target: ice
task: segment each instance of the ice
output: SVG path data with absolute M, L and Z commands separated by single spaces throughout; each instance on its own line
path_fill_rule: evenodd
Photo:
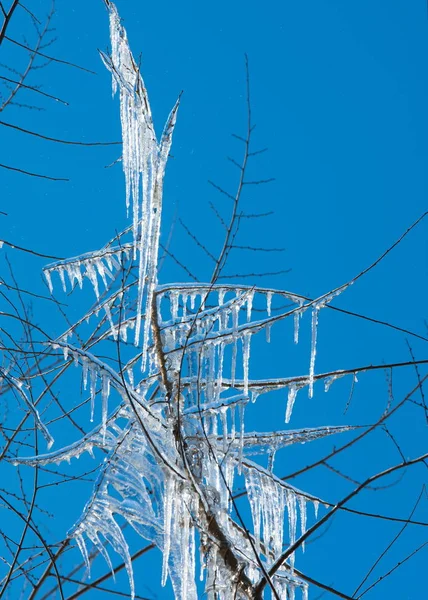
M 90 565 L 89 558 L 85 542 L 83 536 L 84 535 L 75 535 L 75 540 L 83 557 L 86 566 L 87 572 L 87 576 L 89 576 L 90 570 Z
M 261 497 L 262 491 L 260 488 L 258 472 L 252 469 L 246 474 L 245 480 L 246 488 L 251 509 L 253 524 L 253 534 L 255 538 L 257 554 L 261 553 L 260 547 L 261 537 Z
M 46 278 L 49 290 L 49 291 L 52 295 L 53 291 L 53 288 L 50 270 L 46 269 L 43 271 Z
M 158 287 L 158 258 L 162 205 L 163 180 L 177 115 L 178 101 L 171 112 L 159 143 L 156 138 L 146 89 L 114 5 L 109 1 L 112 57 L 101 55 L 112 76 L 113 93 L 119 90 L 127 209 L 132 217 L 131 225 L 101 250 L 56 263 L 45 269 L 47 283 L 52 293 L 52 272 L 58 274 L 66 291 L 66 274 L 73 289 L 88 278 L 99 301 L 86 317 L 103 311 L 89 345 L 73 348 L 64 335 L 52 343 L 82 365 L 83 390 L 89 386 L 90 410 L 93 422 L 96 397 L 100 397 L 100 420 L 95 430 L 78 442 L 57 452 L 27 459 L 28 466 L 67 461 L 100 447 L 105 455 L 90 499 L 69 537 L 75 539 L 89 568 L 87 545 L 91 541 L 111 567 L 110 548 L 119 553 L 126 566 L 133 596 L 134 592 L 131 559 L 121 527 L 125 522 L 145 539 L 157 545 L 163 554 L 162 585 L 170 578 L 175 600 L 197 600 L 197 590 L 194 581 L 196 541 L 199 545 L 201 570 L 206 569 L 207 600 L 241 600 L 249 595 L 233 585 L 238 580 L 223 557 L 235 553 L 245 575 L 255 582 L 263 575 L 246 536 L 237 520 L 231 501 L 235 472 L 244 473 L 253 522 L 256 547 L 265 565 L 272 565 L 284 549 L 284 521 L 288 518 L 289 544 L 295 541 L 298 519 L 302 533 L 306 532 L 306 503 L 313 502 L 316 511 L 319 502 L 276 477 L 273 470 L 276 451 L 292 444 L 304 443 L 352 428 L 329 427 L 245 434 L 244 421 L 246 403 L 271 390 L 289 388 L 285 418 L 289 423 L 298 391 L 307 384 L 313 396 L 319 310 L 345 288 L 341 288 L 305 305 L 303 298 L 286 291 L 231 284 L 170 283 Z M 312 327 L 309 375 L 303 377 L 249 381 L 249 367 L 252 336 L 265 331 L 269 342 L 271 328 L 284 318 L 294 319 L 294 342 L 298 343 L 300 318 L 308 307 L 312 307 Z M 293 599 L 298 588 L 305 599 L 308 587 L 284 565 L 273 577 L 282 598 Z M 112 422 L 108 416 L 110 385 L 121 400 L 120 416 Z M 293 301 L 297 308 L 280 312 L 278 301 L 272 318 L 272 296 Z M 260 320 L 255 320 L 254 298 L 267 300 Z M 236 380 L 237 357 L 238 346 L 242 347 L 242 380 Z M 37 412 L 26 400 L 40 430 L 50 440 Z M 133 348 L 126 344 L 128 330 L 134 329 Z M 335 372 L 325 382 L 326 390 L 341 374 Z M 99 360 L 109 345 L 113 348 L 110 358 Z M 126 274 L 135 274 L 135 279 L 124 285 Z M 261 466 L 248 459 L 259 455 Z M 89 354 L 92 343 L 103 343 Z M 76 339 L 87 339 L 76 330 Z M 224 537 L 215 532 L 214 521 Z M 124 260 L 132 261 L 125 270 Z
M 298 345 L 299 339 L 299 327 L 301 315 L 301 311 L 300 310 L 296 310 L 294 314 L 294 343 Z
M 171 537 L 173 506 L 175 491 L 175 479 L 171 475 L 166 478 L 165 484 L 164 507 L 164 512 L 163 555 L 162 578 L 161 582 L 163 587 L 166 584 L 168 573 L 168 563 L 171 546 Z
M 254 290 L 252 290 L 247 293 L 247 303 L 246 301 L 247 307 L 247 321 L 248 323 L 251 319 L 252 310 L 254 294 Z
M 317 331 L 319 311 L 319 307 L 315 306 L 312 311 L 312 327 L 311 329 L 312 333 L 311 338 L 311 353 L 310 357 L 309 380 L 309 389 L 308 393 L 309 399 L 313 397 L 314 378 L 315 368 L 316 351 L 317 339 Z
M 102 379 L 102 430 L 103 440 L 105 440 L 107 420 L 108 408 L 108 400 L 110 392 L 110 380 L 107 374 L 103 374 Z
M 244 390 L 244 395 L 248 395 L 249 368 L 250 352 L 251 335 L 249 332 L 245 332 L 242 339 L 242 343 L 243 347 L 242 351 L 243 355 L 243 368 Z
M 241 468 L 243 453 L 244 428 L 245 405 L 244 403 L 239 403 L 239 417 L 240 421 L 239 444 L 239 473 L 241 472 Z
M 98 377 L 98 373 L 97 369 L 93 366 L 91 366 L 90 369 L 90 398 L 91 402 L 90 415 L 90 421 L 93 422 L 94 418 L 95 403 L 96 393 L 96 385 Z
M 171 312 L 172 320 L 175 321 L 178 319 L 179 300 L 179 296 L 178 292 L 174 291 L 170 291 L 170 300 Z
M 290 490 L 286 490 L 286 501 L 288 513 L 289 527 L 289 534 L 290 546 L 293 545 L 296 540 L 296 525 L 297 521 L 296 500 L 296 494 Z M 293 570 L 294 564 L 294 557 L 295 557 L 294 553 L 290 557 L 290 565 Z
M 82 379 L 83 389 L 86 390 L 87 388 L 88 375 L 89 365 L 87 360 L 86 357 L 82 357 Z
M 328 392 L 332 384 L 338 379 L 339 379 L 345 375 L 342 373 L 337 373 L 333 375 L 330 375 L 332 376 L 326 378 L 324 382 L 325 388 L 325 392 Z
M 66 285 L 64 272 L 64 268 L 61 266 L 59 269 L 59 273 L 63 289 L 64 293 L 66 292 Z
M 139 258 L 138 272 L 137 316 L 135 330 L 135 346 L 139 345 L 143 304 L 146 317 L 144 330 L 142 370 L 146 365 L 145 357 L 147 353 L 152 299 L 157 280 L 157 265 L 162 205 L 162 186 L 166 163 L 171 145 L 179 102 L 176 103 L 168 118 L 159 145 L 155 135 L 147 92 L 137 64 L 133 57 L 128 44 L 126 33 L 120 22 L 114 5 L 109 5 L 112 52 L 111 58 L 101 54 L 105 64 L 112 74 L 114 94 L 120 88 L 120 110 L 123 142 L 122 161 L 126 185 L 126 208 L 132 204 L 134 248 L 134 259 Z
M 270 318 L 271 314 L 271 306 L 272 302 L 273 292 L 269 291 L 268 291 L 266 295 L 266 308 L 267 314 Z
M 291 418 L 292 412 L 299 388 L 299 386 L 294 383 L 293 383 L 288 386 L 288 395 L 286 411 L 285 418 L 285 422 L 288 424 Z
M 307 513 L 306 505 L 307 503 L 306 499 L 303 496 L 299 495 L 298 500 L 300 515 L 301 535 L 304 535 L 306 531 Z M 304 551 L 305 546 L 304 545 L 304 541 L 302 545 L 302 550 Z

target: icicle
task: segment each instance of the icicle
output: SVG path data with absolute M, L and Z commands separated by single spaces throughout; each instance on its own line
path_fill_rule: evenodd
M 236 368 L 237 356 L 237 339 L 235 335 L 234 338 L 232 350 L 231 371 L 231 380 L 233 386 L 235 383 Z
M 84 560 L 86 567 L 87 572 L 87 576 L 90 577 L 90 565 L 89 558 L 86 546 L 82 535 L 76 535 L 75 538 L 74 538 L 78 546 Z
M 332 384 L 338 379 L 339 379 L 345 375 L 342 373 L 338 373 L 326 378 L 324 382 L 325 390 L 325 392 L 328 392 Z
M 189 517 L 188 510 L 186 510 L 185 514 L 179 516 L 182 516 L 181 523 L 181 550 L 182 569 L 181 576 L 181 588 L 182 598 L 188 598 L 188 578 L 189 548 L 188 544 L 189 540 Z
M 319 518 L 318 517 L 319 501 L 315 500 L 314 502 L 313 500 L 314 511 L 315 519 Z
M 90 392 L 91 404 L 90 421 L 93 422 L 94 418 L 95 401 L 97 376 L 98 376 L 97 370 L 93 367 L 90 370 Z
M 64 271 L 64 269 L 61 265 L 58 269 L 64 293 L 66 293 L 66 285 Z
M 298 497 L 298 501 L 300 513 L 300 515 L 301 535 L 304 535 L 306 531 L 307 514 L 306 505 L 306 500 L 304 496 L 299 495 Z M 305 548 L 305 544 L 303 541 L 302 546 L 302 550 L 304 553 Z
M 95 265 L 100 276 L 104 284 L 105 288 L 108 286 L 106 276 L 106 268 L 102 261 L 102 258 L 98 258 L 95 262 Z M 108 273 L 110 276 L 111 277 L 111 273 Z
M 93 287 L 96 297 L 99 298 L 99 293 L 98 282 L 96 272 L 92 260 L 88 260 L 86 264 L 86 272 L 85 274 L 89 279 Z
M 297 395 L 298 392 L 300 388 L 294 383 L 293 383 L 288 386 L 288 395 L 286 411 L 285 418 L 285 423 L 289 423 L 294 405 Z
M 292 490 L 288 489 L 286 493 L 286 498 L 288 514 L 289 526 L 289 533 L 290 545 L 293 545 L 296 540 L 296 524 L 297 520 L 296 505 L 296 495 Z M 295 554 L 293 553 L 290 557 L 290 564 L 292 570 L 294 567 L 294 560 Z
M 44 275 L 45 275 L 49 290 L 52 295 L 53 292 L 53 287 L 52 283 L 51 274 L 49 270 L 47 269 L 45 270 L 44 271 Z
M 88 367 L 89 369 L 88 361 L 86 357 L 82 357 L 82 378 L 83 388 L 85 391 L 87 387 L 88 373 Z
M 309 596 L 309 588 L 308 584 L 304 583 L 302 587 L 302 600 L 308 600 Z
M 223 451 L 226 452 L 227 450 L 228 436 L 227 415 L 227 408 L 221 408 L 220 411 L 220 416 L 222 421 L 223 441 Z
M 195 308 L 195 303 L 197 294 L 196 292 L 192 292 L 190 295 L 190 302 L 191 310 L 194 310 Z
M 270 343 L 271 339 L 271 325 L 269 324 L 265 327 L 266 335 L 266 342 L 269 343 Z
M 102 377 L 102 425 L 101 429 L 103 440 L 103 444 L 105 441 L 106 432 L 108 409 L 108 401 L 110 390 L 110 380 L 107 374 L 104 373 Z
M 243 451 L 244 429 L 244 422 L 245 404 L 240 402 L 239 407 L 240 428 L 239 449 L 239 460 L 238 473 L 241 474 L 242 461 L 243 455 Z
M 308 394 L 309 398 L 313 397 L 314 376 L 315 368 L 316 349 L 317 339 L 317 328 L 318 322 L 319 306 L 314 306 L 312 313 L 312 327 L 311 350 L 310 364 L 309 375 L 309 389 Z
M 201 531 L 200 537 L 201 535 L 201 539 L 199 547 L 200 557 L 199 561 L 200 565 L 200 575 L 199 580 L 202 582 L 204 578 L 204 573 L 206 566 L 206 556 L 205 549 L 207 545 L 207 537 Z
M 260 545 L 261 539 L 261 494 L 259 478 L 259 474 L 254 469 L 250 469 L 247 476 L 245 478 L 245 482 L 252 515 L 254 536 L 257 553 L 259 556 L 261 553 Z
M 244 389 L 244 394 L 247 395 L 248 393 L 249 369 L 250 349 L 250 345 L 251 335 L 249 332 L 245 332 L 242 339 L 243 348 L 242 353 L 243 351 L 243 367 Z
M 234 439 L 235 437 L 236 430 L 235 425 L 235 407 L 233 404 L 230 409 L 231 423 L 231 429 L 230 433 L 231 435 L 231 439 Z
M 74 281 L 73 272 L 73 265 L 69 263 L 67 264 L 65 264 L 65 271 L 67 274 L 71 287 L 73 288 Z
M 175 291 L 171 291 L 170 294 L 170 300 L 171 312 L 172 320 L 175 321 L 178 319 L 178 315 L 179 297 L 177 292 Z
M 272 316 L 271 315 L 271 306 L 272 302 L 273 292 L 269 291 L 266 295 L 266 309 L 268 317 Z
M 168 574 L 168 564 L 171 547 L 171 542 L 173 506 L 175 493 L 175 481 L 171 475 L 167 475 L 165 484 L 164 507 L 164 521 L 163 536 L 164 540 L 163 545 L 163 556 L 162 573 L 161 586 L 165 586 Z
M 182 312 L 182 319 L 185 319 L 187 315 L 187 304 L 188 294 L 184 293 L 183 295 L 182 293 L 182 303 L 183 307 Z
M 133 369 L 131 365 L 130 367 L 128 367 L 126 371 L 128 376 L 129 382 L 132 388 L 134 387 L 134 378 Z
M 299 329 L 300 315 L 300 311 L 296 311 L 294 314 L 294 343 L 297 344 L 298 344 L 299 338 Z
M 224 347 L 225 347 L 223 342 L 221 342 L 218 347 L 218 365 L 217 369 L 216 390 L 216 397 L 218 398 L 222 391 L 223 373 L 224 351 Z
M 248 323 L 251 319 L 252 309 L 254 295 L 254 291 L 253 290 L 249 292 L 248 291 L 247 298 L 247 321 Z

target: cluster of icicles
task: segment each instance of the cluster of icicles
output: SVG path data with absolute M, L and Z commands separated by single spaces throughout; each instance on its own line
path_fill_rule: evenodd
M 89 573 L 91 562 L 87 548 L 88 541 L 92 543 L 111 567 L 106 541 L 121 557 L 125 563 L 131 586 L 131 598 L 134 594 L 132 564 L 127 541 L 116 519 L 121 516 L 142 538 L 157 545 L 163 554 L 163 585 L 170 576 L 176 598 L 180 600 L 196 600 L 198 596 L 196 581 L 196 549 L 199 542 L 200 579 L 205 578 L 205 591 L 209 599 L 228 600 L 245 597 L 231 585 L 231 574 L 224 564 L 217 544 L 206 534 L 207 526 L 200 508 L 200 498 L 186 477 L 168 421 L 168 417 L 143 395 L 131 393 L 139 403 L 133 406 L 128 396 L 123 394 L 124 402 L 100 425 L 74 444 L 49 454 L 15 460 L 16 464 L 39 465 L 58 464 L 99 448 L 107 452 L 91 497 L 80 519 L 69 534 L 77 543 L 85 559 Z M 218 522 L 252 582 L 256 583 L 261 574 L 247 535 L 232 517 L 231 492 L 237 470 L 244 476 L 254 526 L 253 537 L 256 548 L 268 568 L 282 552 L 285 539 L 284 522 L 288 520 L 288 540 L 291 545 L 296 540 L 299 521 L 301 534 L 306 531 L 307 503 L 313 504 L 316 518 L 319 499 L 294 488 L 248 458 L 260 452 L 272 452 L 295 443 L 303 443 L 351 430 L 348 426 L 276 432 L 272 434 L 246 433 L 238 441 L 233 431 L 229 431 L 224 447 L 225 435 L 218 435 L 216 424 L 207 436 L 202 435 L 203 421 L 190 419 L 183 410 L 183 428 L 186 432 L 187 455 L 194 475 L 203 488 L 203 499 Z M 294 554 L 273 578 L 275 587 L 281 598 L 293 599 L 297 588 L 307 597 L 307 584 L 293 573 Z M 101 362 L 97 362 L 97 369 L 106 368 Z M 140 420 L 144 420 L 145 431 L 140 428 Z M 196 536 L 196 525 L 199 526 L 199 540 Z
M 319 500 L 277 479 L 272 471 L 276 451 L 291 444 L 308 442 L 333 434 L 349 431 L 351 427 L 329 427 L 261 433 L 244 433 L 244 412 L 246 404 L 266 392 L 289 387 L 287 421 L 291 415 L 290 396 L 294 399 L 297 388 L 310 385 L 309 376 L 291 384 L 285 379 L 249 380 L 250 336 L 272 325 L 272 301 L 275 293 L 305 310 L 302 300 L 286 292 L 231 286 L 216 287 L 201 285 L 157 288 L 155 295 L 160 335 L 169 376 L 174 383 L 181 373 L 181 419 L 187 458 L 194 476 L 200 483 L 209 510 L 215 514 L 224 533 L 240 559 L 250 580 L 256 584 L 261 572 L 248 538 L 232 517 L 231 493 L 236 472 L 244 477 L 253 523 L 253 539 L 258 552 L 268 568 L 281 553 L 285 538 L 291 544 L 296 540 L 299 521 L 301 534 L 306 530 L 306 503 L 313 503 L 316 512 Z M 81 369 L 83 389 L 89 388 L 92 421 L 97 394 L 101 396 L 101 424 L 76 444 L 50 454 L 19 461 L 31 465 L 67 461 L 97 447 L 108 452 L 92 496 L 80 519 L 71 532 L 90 568 L 87 540 L 110 562 L 103 539 L 125 560 L 134 595 L 131 560 L 125 537 L 116 520 L 120 515 L 145 539 L 156 544 L 163 553 L 163 585 L 170 576 L 176 600 L 195 600 L 198 596 L 196 580 L 196 549 L 199 543 L 201 580 L 205 575 L 205 590 L 208 598 L 226 600 L 245 596 L 230 586 L 231 574 L 224 564 L 216 544 L 205 534 L 206 524 L 201 520 L 200 499 L 185 475 L 184 465 L 172 433 L 175 415 L 160 401 L 164 396 L 158 357 L 153 345 L 149 347 L 149 373 L 135 386 L 131 367 L 124 366 L 129 375 L 125 381 L 107 364 L 89 352 L 72 345 L 67 334 L 53 344 Z M 293 573 L 293 555 L 274 577 L 274 583 L 281 598 L 293 599 L 298 588 L 306 598 L 308 585 Z M 108 417 L 108 401 L 111 388 L 115 389 L 122 399 L 121 406 Z M 260 320 L 252 319 L 256 295 L 265 300 Z M 249 458 L 259 454 L 269 456 L 267 470 Z M 229 346 L 231 360 L 223 360 Z M 242 378 L 237 377 L 239 355 Z M 157 383 L 160 391 L 153 396 L 152 389 Z M 284 524 L 288 519 L 288 536 L 284 531 Z M 326 380 L 326 388 L 333 382 L 334 377 Z M 195 525 L 200 525 L 198 538 Z M 139 427 L 144 421 L 145 432 Z
M 231 573 L 221 549 L 225 544 L 232 549 L 247 578 L 255 585 L 262 575 L 260 560 L 268 569 L 282 553 L 285 541 L 291 545 L 306 528 L 308 502 L 318 507 L 319 500 L 276 478 L 272 471 L 276 451 L 291 444 L 308 442 L 328 435 L 349 431 L 351 427 L 329 427 L 247 434 L 244 429 L 244 407 L 263 393 L 288 388 L 285 422 L 289 422 L 298 390 L 307 386 L 312 397 L 315 375 L 318 314 L 341 289 L 311 302 L 287 292 L 252 287 L 202 284 L 157 286 L 157 267 L 162 201 L 162 183 L 176 117 L 178 102 L 170 114 L 159 144 L 156 139 L 145 86 L 129 48 L 127 38 L 114 5 L 109 3 L 112 56 L 101 55 L 113 78 L 113 93 L 119 89 L 127 208 L 132 204 L 133 243 L 117 246 L 107 245 L 103 250 L 51 265 L 44 270 L 52 292 L 51 273 L 58 273 L 66 292 L 66 274 L 72 287 L 89 278 L 98 302 L 95 314 L 103 307 L 110 325 L 102 337 L 127 340 L 127 329 L 134 329 L 141 366 L 138 383 L 134 383 L 135 358 L 123 366 L 121 374 L 91 353 L 69 342 L 75 333 L 73 327 L 51 344 L 82 369 L 83 388 L 89 391 L 92 422 L 97 395 L 101 397 L 101 424 L 77 443 L 49 454 L 15 461 L 20 464 L 39 465 L 63 462 L 99 447 L 107 453 L 92 495 L 70 536 L 75 539 L 90 569 L 87 541 L 93 544 L 111 567 L 108 544 L 122 557 L 128 572 L 133 598 L 134 588 L 130 552 L 116 517 L 123 517 L 143 538 L 157 545 L 163 555 L 162 584 L 170 577 L 176 600 L 197 600 L 196 567 L 199 561 L 201 582 L 204 578 L 207 600 L 233 600 L 247 597 L 239 585 L 239 574 Z M 300 318 L 307 309 L 312 310 L 312 339 L 308 377 L 251 381 L 248 374 L 252 336 L 264 330 L 269 342 L 271 326 L 286 318 L 294 319 L 294 342 L 298 343 Z M 123 306 L 127 306 L 124 287 L 110 296 L 110 286 L 129 260 L 135 261 L 138 273 L 136 299 L 131 318 L 121 321 Z M 273 583 L 280 598 L 293 600 L 298 589 L 306 599 L 309 586 L 294 573 L 294 554 L 273 575 Z M 233 516 L 232 492 L 236 473 L 244 477 L 254 527 L 251 540 Z M 109 398 L 112 388 L 120 395 L 120 406 L 109 416 Z M 209 514 L 224 537 L 222 544 L 209 532 Z M 266 470 L 249 458 L 259 453 L 269 457 Z M 153 313 L 157 315 L 156 325 L 163 363 L 151 329 Z M 272 308 L 275 297 L 292 304 L 286 311 Z M 178 419 L 184 446 L 178 445 L 174 430 Z M 162 370 L 166 373 L 172 389 L 167 391 Z M 103 281 L 105 299 L 100 295 L 99 282 Z M 256 303 L 259 319 L 253 319 Z M 165 403 L 167 392 L 173 402 Z M 327 381 L 328 387 L 339 374 Z M 283 530 L 288 519 L 288 532 Z

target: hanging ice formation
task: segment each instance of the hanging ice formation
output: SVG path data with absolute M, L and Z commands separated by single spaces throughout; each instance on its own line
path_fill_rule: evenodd
M 99 297 L 97 270 L 107 289 L 106 275 L 112 277 L 110 271 L 113 265 L 119 267 L 117 256 L 132 251 L 134 260 L 138 260 L 138 283 L 135 330 L 135 345 L 138 346 L 141 336 L 141 321 L 144 302 L 145 325 L 143 338 L 142 367 L 144 371 L 150 332 L 150 318 L 153 296 L 157 281 L 157 265 L 162 207 L 162 192 L 165 169 L 171 145 L 179 102 L 177 101 L 168 118 L 159 143 L 155 134 L 147 92 L 137 64 L 130 50 L 125 29 L 121 25 L 117 9 L 113 3 L 108 3 L 110 20 L 111 56 L 101 53 L 104 64 L 112 75 L 113 95 L 119 89 L 122 133 L 122 161 L 126 185 L 126 206 L 128 211 L 132 202 L 133 236 L 133 244 L 118 248 L 107 247 L 104 251 L 91 253 L 75 259 L 58 263 L 46 268 L 45 272 L 50 289 L 52 292 L 51 273 L 56 270 L 59 274 L 65 291 L 65 271 L 72 283 L 76 280 L 82 286 L 82 277 L 81 268 L 85 268 L 84 275 L 89 278 L 94 288 L 97 298 Z M 103 261 L 107 261 L 107 268 Z
M 126 536 L 117 522 L 124 519 L 141 537 L 158 546 L 163 554 L 162 584 L 170 577 L 176 600 L 195 600 L 204 593 L 208 600 L 249 599 L 266 566 L 274 565 L 287 545 L 293 544 L 306 529 L 308 503 L 316 509 L 320 500 L 293 487 L 275 476 L 273 470 L 276 452 L 293 444 L 310 442 L 334 434 L 349 432 L 352 427 L 326 427 L 261 433 L 244 431 L 246 406 L 270 391 L 287 390 L 286 423 L 290 420 L 298 391 L 306 386 L 312 396 L 315 379 L 325 379 L 326 390 L 343 372 L 315 376 L 318 313 L 342 288 L 312 301 L 286 291 L 250 286 L 209 283 L 157 285 L 157 267 L 162 201 L 162 184 L 179 102 L 172 109 L 159 144 L 155 135 L 147 93 L 115 6 L 108 1 L 112 56 L 101 55 L 113 78 L 113 93 L 119 91 L 127 207 L 132 209 L 132 225 L 99 251 L 50 265 L 44 271 L 52 291 L 51 274 L 58 273 L 65 291 L 89 278 L 98 301 L 94 307 L 49 346 L 82 371 L 82 392 L 88 395 L 88 420 L 100 418 L 93 430 L 79 441 L 58 451 L 34 457 L 12 459 L 14 463 L 32 466 L 60 463 L 100 449 L 105 457 L 94 490 L 78 523 L 70 531 L 90 568 L 89 544 L 93 544 L 110 566 L 110 547 L 124 560 L 134 596 L 132 566 Z M 305 311 L 312 312 L 312 341 L 309 373 L 303 377 L 251 380 L 251 348 L 254 337 L 286 319 L 294 322 L 294 343 L 299 342 L 299 322 Z M 294 600 L 297 591 L 306 600 L 309 585 L 294 571 L 295 552 L 276 572 L 271 580 L 280 598 Z M 244 477 L 254 528 L 249 535 L 234 517 L 232 496 L 237 473 Z M 97 347 L 111 336 L 119 349 L 132 328 L 137 351 L 123 344 L 124 352 L 112 360 L 97 357 Z M 78 347 L 78 329 L 102 310 L 90 342 Z M 50 446 L 53 441 L 34 406 L 29 401 L 19 381 L 15 385 Z M 205 579 L 205 593 L 196 585 L 196 551 L 200 553 L 201 581 Z M 132 268 L 139 275 L 129 282 L 122 276 Z M 254 456 L 267 457 L 267 467 L 253 461 Z M 131 231 L 132 242 L 122 240 Z

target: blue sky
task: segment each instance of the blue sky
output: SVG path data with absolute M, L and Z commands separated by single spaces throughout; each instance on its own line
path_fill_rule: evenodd
M 428 22 L 426 0 L 359 1 L 323 0 L 261 2 L 142 2 L 118 0 L 117 4 L 136 56 L 142 53 L 141 66 L 159 133 L 181 89 L 183 94 L 164 191 L 163 241 L 171 237 L 171 252 L 202 280 L 210 278 L 212 266 L 179 224 L 180 217 L 214 254 L 222 247 L 222 229 L 208 205 L 211 201 L 224 217 L 230 209 L 228 200 L 207 183 L 210 179 L 234 194 L 238 172 L 226 157 L 241 158 L 242 146 L 231 134 L 244 135 L 246 114 L 244 52 L 249 56 L 255 149 L 267 147 L 269 151 L 252 160 L 251 180 L 275 178 L 271 184 L 246 187 L 242 204 L 247 212 L 275 211 L 273 216 L 244 225 L 238 244 L 286 248 L 279 254 L 235 252 L 225 274 L 290 270 L 288 274 L 260 279 L 256 282 L 315 297 L 351 279 L 380 255 L 426 210 L 428 141 Z M 117 146 L 89 148 L 56 144 L 1 127 L 0 163 L 71 180 L 67 182 L 48 182 L 1 169 L 2 232 L 0 237 L 43 253 L 68 257 L 100 247 L 126 224 L 123 175 L 120 164 L 105 169 L 121 155 Z M 30 83 L 68 102 L 69 106 L 43 100 L 44 112 L 10 106 L 0 119 L 52 137 L 79 141 L 116 141 L 120 139 L 118 100 L 111 100 L 111 83 L 96 50 L 108 48 L 108 18 L 101 0 L 73 3 L 59 0 L 53 22 L 59 39 L 45 51 L 95 71 L 96 76 L 55 63 L 31 74 Z M 423 221 L 389 257 L 335 302 L 341 308 L 392 323 L 426 337 L 427 253 L 427 224 Z M 400 526 L 340 516 L 318 542 L 310 545 L 296 566 L 349 594 Z M 323 310 L 319 328 L 318 371 L 409 360 L 404 335 L 361 320 Z M 343 415 L 351 383 L 342 379 L 327 395 L 318 388 L 313 400 L 298 396 L 291 427 L 372 422 L 381 414 L 388 396 L 385 373 L 360 375 L 350 411 Z M 270 353 L 256 349 L 250 366 L 255 377 L 304 373 L 309 363 L 310 315 L 302 323 L 301 345 L 294 349 L 291 330 L 285 328 L 273 337 Z M 406 518 L 427 476 L 419 465 L 391 490 L 368 493 L 359 499 L 359 510 L 376 510 Z M 376 434 L 334 464 L 359 480 L 401 459 L 385 434 Z M 427 587 L 424 550 L 366 596 L 416 600 Z M 391 425 L 405 455 L 411 457 L 426 450 L 426 425 L 421 411 L 411 405 Z M 293 483 L 310 491 L 337 500 L 353 486 L 321 468 Z M 79 491 L 74 502 L 55 487 L 47 493 L 50 511 L 62 497 L 57 529 L 50 523 L 53 541 L 73 523 L 85 501 Z M 247 428 L 283 427 L 284 398 L 277 397 L 250 413 Z M 40 289 L 41 262 L 9 250 L 18 280 L 28 288 Z M 171 589 L 159 590 L 155 557 L 143 557 L 135 568 L 142 595 L 154 589 L 158 598 L 171 598 Z M 422 528 L 409 527 L 376 573 L 381 574 L 424 541 Z M 278 474 L 290 473 L 332 444 L 298 449 L 280 457 Z M 413 369 L 393 374 L 396 402 L 415 386 Z M 160 283 L 187 279 L 172 261 L 164 261 Z M 1 63 L 23 60 L 17 49 L 3 43 Z M 416 358 L 426 358 L 426 341 L 411 339 Z M 42 308 L 38 319 L 52 328 L 58 323 Z M 39 98 L 24 91 L 19 102 L 36 103 Z M 418 509 L 418 519 L 427 521 L 426 499 Z M 20 40 L 19 18 L 9 34 Z M 45 14 L 44 2 L 37 0 L 37 14 Z M 118 585 L 126 592 L 127 582 L 119 578 Z M 87 596 L 95 599 L 103 596 L 93 591 Z

